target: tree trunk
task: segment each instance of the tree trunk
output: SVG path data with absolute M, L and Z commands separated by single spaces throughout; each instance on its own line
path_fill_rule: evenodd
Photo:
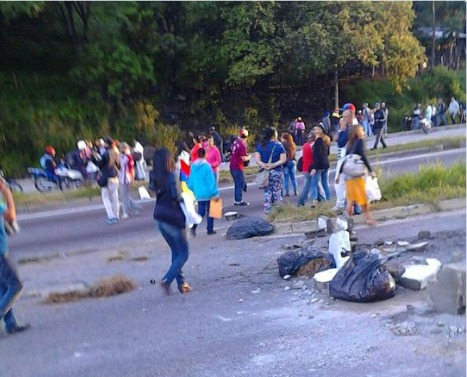
M 435 1 L 432 1 L 432 42 L 431 61 L 431 69 L 434 69 L 435 65 L 435 40 L 436 22 L 435 5 Z
M 338 81 L 338 77 L 337 64 L 335 67 L 334 79 L 335 89 L 334 87 L 335 105 L 334 103 L 336 109 L 337 108 L 339 107 L 339 92 Z

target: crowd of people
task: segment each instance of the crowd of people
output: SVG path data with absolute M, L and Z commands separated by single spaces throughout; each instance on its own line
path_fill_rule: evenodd
M 335 211 L 345 211 L 349 217 L 363 210 L 367 224 L 371 226 L 377 225 L 371 213 L 365 186 L 365 176 L 372 178 L 376 176 L 365 154 L 364 140 L 371 132 L 377 135 L 373 149 L 377 149 L 379 142 L 386 149 L 384 138 L 387 128 L 388 110 L 384 103 L 377 102 L 371 110 L 366 102 L 358 112 L 353 104 L 348 103 L 314 124 L 312 130 L 307 135 L 305 125 L 301 118 L 297 118 L 281 136 L 274 127 L 265 127 L 261 141 L 256 146 L 254 158 L 261 171 L 266 172 L 267 183 L 262 187 L 264 195 L 264 211 L 267 215 L 272 208 L 292 193 L 299 198 L 296 206 L 303 207 L 310 201 L 313 208 L 321 201 L 331 201 L 331 195 L 329 180 L 329 159 L 331 139 L 337 143 L 337 154 L 338 160 L 334 185 L 336 197 Z M 185 141 L 179 141 L 175 157 L 167 148 L 157 149 L 154 154 L 149 187 L 157 195 L 153 216 L 162 235 L 172 251 L 172 263 L 159 284 L 167 294 L 171 292 L 171 285 L 175 279 L 180 294 L 189 293 L 192 289 L 181 270 L 189 257 L 187 227 L 195 237 L 199 223 L 190 223 L 182 192 L 189 191 L 198 204 L 197 213 L 202 218 L 206 217 L 207 235 L 216 235 L 213 217 L 210 210 L 212 203 L 219 200 L 219 167 L 224 160 L 223 140 L 215 128 L 211 127 L 207 135 L 192 136 L 193 147 L 189 149 Z M 100 187 L 109 225 L 113 225 L 130 216 L 132 210 L 135 215 L 141 208 L 130 196 L 133 181 L 147 179 L 143 145 L 136 141 L 133 150 L 126 142 L 118 142 L 109 137 L 105 141 L 101 139 L 92 142 L 81 140 L 77 142 L 77 149 L 58 159 L 52 146 L 47 147 L 41 159 L 41 165 L 51 179 L 57 179 L 55 172 L 60 163 L 80 171 L 86 179 L 94 179 Z M 16 271 L 8 256 L 8 246 L 5 222 L 14 222 L 16 216 L 15 205 L 9 188 L 0 182 L 2 197 L 0 204 L 0 320 L 4 322 L 7 333 L 21 332 L 30 328 L 29 324 L 18 324 L 11 308 L 21 293 L 23 287 Z M 248 206 L 242 195 L 248 190 L 243 169 L 251 162 L 248 152 L 248 129 L 242 128 L 231 144 L 229 170 L 234 182 L 234 206 Z M 457 114 L 465 122 L 465 110 L 453 97 L 448 109 L 440 99 L 437 108 L 430 103 L 425 110 L 425 116 L 439 125 L 446 124 L 446 110 L 451 116 L 451 121 L 455 123 Z M 349 156 L 357 156 L 364 164 L 367 172 L 356 176 L 346 173 L 346 164 L 350 163 Z M 297 164 L 305 179 L 299 194 L 296 178 Z M 301 159 L 296 159 L 297 145 L 303 145 Z M 415 109 L 421 117 L 421 104 Z M 123 212 L 120 216 L 120 200 L 122 201 Z

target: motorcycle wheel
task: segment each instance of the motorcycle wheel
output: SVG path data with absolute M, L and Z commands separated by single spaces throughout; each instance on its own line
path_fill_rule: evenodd
M 39 192 L 49 192 L 52 190 L 53 186 L 49 184 L 52 183 L 47 179 L 43 177 L 38 177 L 40 178 L 35 179 L 34 184 L 36 188 Z
M 10 188 L 12 192 L 16 192 L 20 193 L 24 191 L 22 186 L 18 183 L 16 181 L 10 180 L 12 181 L 8 182 Z

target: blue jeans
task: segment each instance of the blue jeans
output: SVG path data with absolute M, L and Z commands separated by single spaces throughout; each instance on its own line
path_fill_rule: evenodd
M 304 172 L 304 182 L 297 204 L 297 206 L 301 207 L 304 206 L 308 199 L 310 193 L 311 187 L 311 177 L 310 173 L 306 172 Z
M 176 279 L 178 286 L 182 286 L 185 280 L 182 269 L 188 258 L 189 252 L 187 238 L 185 229 L 179 228 L 170 224 L 161 221 L 157 221 L 158 228 L 159 230 L 171 249 L 172 253 L 172 264 L 162 280 L 170 284 Z
M 209 200 L 207 201 L 198 201 L 198 211 L 197 211 L 200 216 L 204 218 L 204 217 L 207 212 L 207 230 L 208 234 L 213 232 L 214 222 L 214 218 L 210 217 L 209 214 L 210 206 L 210 202 Z M 194 225 L 193 228 L 197 229 L 197 225 Z
M 320 179 L 325 193 L 326 200 L 330 200 L 331 198 L 330 190 L 328 182 L 328 169 L 324 169 L 326 170 L 317 170 L 315 174 L 311 177 L 311 187 L 312 199 L 314 200 L 318 200 L 318 183 Z
M 364 120 L 362 121 L 362 125 L 363 127 L 365 132 L 365 136 L 367 136 L 367 137 L 371 135 L 371 132 L 370 125 L 368 120 Z
M 245 179 L 243 171 L 239 170 L 230 170 L 230 172 L 233 178 L 235 187 L 234 190 L 234 201 L 238 203 L 242 201 L 242 191 L 244 186 L 245 180 Z
M 294 193 L 298 191 L 297 188 L 297 183 L 295 175 L 296 173 L 296 162 L 292 160 L 291 161 L 287 161 L 285 165 L 284 166 L 284 174 L 285 192 L 287 196 L 289 193 L 289 177 L 292 182 Z
M 12 308 L 13 304 L 19 297 L 23 289 L 23 285 L 20 281 L 16 270 L 9 259 L 6 255 L 0 254 L 0 320 L 4 320 L 6 330 L 14 328 L 17 324 Z

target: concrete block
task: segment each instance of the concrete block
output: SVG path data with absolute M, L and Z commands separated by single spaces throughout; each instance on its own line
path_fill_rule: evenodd
M 275 223 L 274 226 L 274 233 L 279 234 L 287 234 L 292 233 L 292 224 L 290 223 Z
M 466 261 L 461 262 L 445 264 L 435 277 L 428 282 L 427 287 L 427 292 L 429 299 L 435 310 L 441 313 L 460 314 L 465 313 L 466 305 Z
M 437 274 L 440 269 L 442 265 L 440 261 L 434 258 L 426 258 L 427 265 L 405 265 L 405 271 L 399 280 L 399 284 L 405 288 L 415 290 L 420 290 L 425 288 L 429 280 Z
M 291 223 L 292 231 L 292 232 L 297 233 L 303 233 L 312 232 L 316 231 L 320 229 L 317 221 L 305 221 L 301 222 Z

